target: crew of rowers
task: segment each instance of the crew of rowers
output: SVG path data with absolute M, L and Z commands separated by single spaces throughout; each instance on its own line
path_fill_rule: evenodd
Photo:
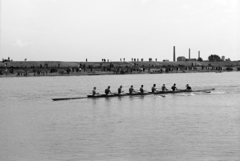
M 143 93 L 148 91 L 144 90 L 144 86 L 142 84 L 139 90 L 139 92 L 135 91 L 133 87 L 133 85 L 131 85 L 129 89 L 129 94 L 138 93 Z M 156 84 L 153 84 L 153 87 L 151 88 L 151 92 L 154 93 L 160 92 L 156 86 Z M 115 94 L 117 93 L 112 93 L 110 89 L 110 86 L 108 86 L 106 90 L 105 88 L 105 94 L 107 95 L 111 94 Z M 118 89 L 117 95 L 118 94 L 122 94 L 125 92 L 122 89 L 122 84 Z M 161 90 L 163 92 L 168 91 L 168 90 L 165 85 L 166 84 L 163 84 Z M 96 87 L 94 87 L 92 91 L 92 94 L 93 96 L 96 95 L 100 94 L 96 92 Z M 176 86 L 176 84 L 173 84 L 172 88 L 171 86 L 172 91 L 174 91 L 178 90 Z M 185 91 L 186 90 L 191 90 L 191 88 L 187 83 Z

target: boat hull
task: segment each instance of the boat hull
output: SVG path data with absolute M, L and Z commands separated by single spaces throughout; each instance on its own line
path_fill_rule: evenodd
M 164 96 L 166 94 L 173 94 L 180 93 L 201 92 L 209 93 L 213 90 L 216 90 L 213 88 L 211 89 L 195 90 L 185 90 L 169 91 L 161 91 L 154 93 L 150 92 L 142 93 L 137 93 L 129 94 L 131 93 L 115 94 L 108 95 L 104 94 L 101 94 L 93 96 L 94 95 L 87 95 L 87 97 L 78 97 L 62 98 L 55 98 L 51 99 L 54 101 L 69 100 L 77 99 L 94 98 L 104 98 L 115 97 L 132 96 L 137 96 L 154 95 L 159 95 Z

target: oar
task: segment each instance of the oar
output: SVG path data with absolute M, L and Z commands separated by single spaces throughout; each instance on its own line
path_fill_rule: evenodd
M 66 100 L 79 99 L 84 99 L 89 97 L 72 97 L 70 98 L 54 98 L 51 100 L 56 101 L 61 101 Z
M 203 93 L 211 93 L 211 91 L 206 91 Z
M 160 95 L 158 96 L 165 97 L 165 95 L 164 95 Z
M 119 94 L 118 92 L 112 93 L 112 95 L 119 95 L 124 94 L 126 93 L 122 93 L 125 91 L 121 91 L 123 92 Z
M 162 88 L 155 88 L 157 89 L 161 89 L 158 91 L 155 92 L 161 92 Z M 158 94 L 160 95 L 158 96 L 165 97 L 165 95 Z
M 121 91 L 120 95 L 121 94 L 125 94 L 124 91 Z
M 139 90 L 135 90 L 131 93 L 133 94 L 136 93 L 134 94 L 141 92 Z
M 211 91 L 206 91 L 203 93 L 211 93 Z M 215 90 L 215 88 L 210 89 L 213 90 Z
M 141 91 L 139 90 L 135 90 L 136 93 L 141 93 Z M 143 95 L 145 93 L 149 93 L 149 91 L 144 90 Z
M 145 91 L 142 93 L 148 93 L 150 92 L 146 90 L 142 90 Z
M 119 94 L 117 92 L 113 92 L 113 93 L 112 92 L 108 94 L 107 95 L 116 95 L 116 94 Z M 105 94 L 106 95 L 106 94 Z
M 187 89 L 176 89 L 176 91 L 180 91 L 185 90 Z
M 95 93 L 95 95 L 99 95 L 99 93 Z M 94 95 L 91 93 L 87 94 L 90 95 Z

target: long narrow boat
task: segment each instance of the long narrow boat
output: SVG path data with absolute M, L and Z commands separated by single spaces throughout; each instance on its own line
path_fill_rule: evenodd
M 101 94 L 93 96 L 94 95 L 87 95 L 88 98 L 94 98 L 109 97 L 115 97 L 130 96 L 134 96 L 149 95 L 165 94 L 170 94 L 183 93 L 198 92 L 202 92 L 209 93 L 213 90 L 216 90 L 213 88 L 211 89 L 195 90 L 185 90 L 169 91 L 161 91 L 153 93 L 153 92 L 140 93 L 136 93 L 130 94 L 131 93 L 115 94 L 108 95 L 104 94 Z
M 112 95 L 101 94 L 93 96 L 94 95 L 87 95 L 87 97 L 78 97 L 62 98 L 55 98 L 51 99 L 54 101 L 69 100 L 76 99 L 93 98 L 103 98 L 114 97 L 131 96 L 139 96 L 152 95 L 156 95 L 171 94 L 182 93 L 199 92 L 209 93 L 213 90 L 216 90 L 213 88 L 211 89 L 195 90 L 185 90 L 169 91 L 161 91 L 154 93 L 150 92 L 142 93 L 135 93 L 131 94 L 127 93 L 121 94 L 110 94 Z
M 68 98 L 54 98 L 51 100 L 56 101 L 60 101 L 67 100 L 80 99 L 89 98 L 87 97 L 70 97 Z

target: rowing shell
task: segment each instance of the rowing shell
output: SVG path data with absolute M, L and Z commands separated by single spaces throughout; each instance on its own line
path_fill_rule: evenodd
M 51 100 L 55 101 L 68 100 L 80 99 L 89 98 L 87 97 L 73 97 L 69 98 L 54 98 Z
M 114 97 L 131 96 L 151 95 L 154 94 L 154 95 L 161 94 L 159 95 L 164 94 L 170 94 L 181 93 L 198 92 L 202 92 L 209 93 L 213 90 L 216 90 L 213 88 L 211 89 L 195 90 L 186 90 L 170 91 L 161 91 L 153 93 L 151 92 L 141 93 L 137 93 L 129 94 L 131 93 L 117 94 L 110 94 L 112 95 L 101 94 L 93 96 L 94 95 L 87 95 L 87 97 L 79 97 L 63 98 L 55 98 L 51 99 L 54 101 L 69 100 L 77 99 L 92 98 L 103 98 Z
M 137 96 L 146 95 L 150 95 L 155 94 L 153 95 L 162 94 L 169 94 L 182 93 L 197 92 L 202 92 L 209 93 L 212 91 L 210 90 L 215 90 L 213 87 L 212 89 L 196 90 L 186 90 L 170 91 L 161 91 L 153 93 L 154 92 L 138 93 L 134 93 L 130 94 L 130 93 L 117 94 L 113 94 L 109 95 L 103 94 L 92 96 L 94 95 L 87 95 L 88 98 L 93 98 L 108 97 L 115 97 L 130 96 Z

